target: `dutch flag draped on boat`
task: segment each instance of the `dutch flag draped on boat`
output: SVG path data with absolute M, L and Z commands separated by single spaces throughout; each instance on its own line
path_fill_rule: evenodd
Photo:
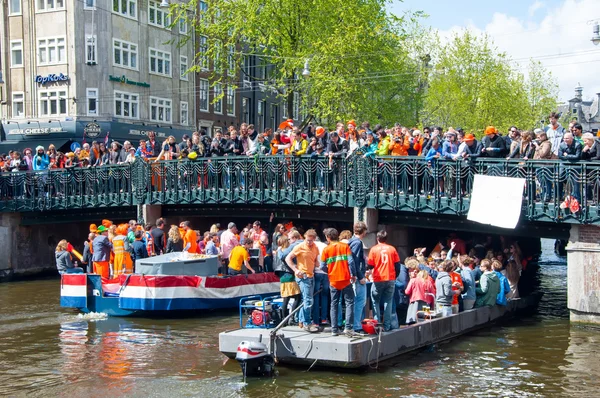
M 87 274 L 63 274 L 61 278 L 61 295 L 60 302 L 62 307 L 68 307 L 85 308 L 87 305 Z

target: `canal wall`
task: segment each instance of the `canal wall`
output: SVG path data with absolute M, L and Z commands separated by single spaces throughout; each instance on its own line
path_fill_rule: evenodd
M 63 223 L 34 225 L 22 225 L 21 213 L 1 213 L 0 218 L 0 281 L 5 281 L 15 278 L 50 273 L 56 271 L 55 254 L 55 249 L 58 242 L 62 239 L 67 239 L 79 251 L 83 251 L 83 243 L 87 237 L 89 229 L 89 223 L 82 223 L 75 220 Z

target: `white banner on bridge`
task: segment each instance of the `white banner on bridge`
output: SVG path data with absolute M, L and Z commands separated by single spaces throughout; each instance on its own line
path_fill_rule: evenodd
M 522 178 L 500 177 L 475 174 L 473 187 L 467 219 L 476 222 L 504 228 L 514 229 L 519 221 L 522 207 L 523 193 L 526 181 Z

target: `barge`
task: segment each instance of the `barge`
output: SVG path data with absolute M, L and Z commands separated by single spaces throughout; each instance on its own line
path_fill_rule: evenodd
M 262 341 L 273 354 L 278 363 L 283 364 L 356 369 L 364 368 L 434 344 L 453 339 L 467 333 L 490 326 L 494 323 L 535 309 L 543 293 L 535 293 L 526 297 L 509 301 L 507 306 L 481 307 L 447 317 L 422 320 L 415 324 L 379 334 L 356 337 L 332 336 L 328 327 L 322 333 L 308 333 L 296 327 L 283 327 L 271 339 L 269 329 L 238 329 L 219 333 L 219 350 L 229 358 L 235 358 L 241 342 L 257 343 Z

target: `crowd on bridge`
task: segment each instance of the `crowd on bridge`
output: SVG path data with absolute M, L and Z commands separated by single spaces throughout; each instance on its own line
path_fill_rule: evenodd
M 518 287 L 521 272 L 528 265 L 516 241 L 487 237 L 465 241 L 453 233 L 435 245 L 433 249 L 415 248 L 413 254 L 402 261 L 395 247 L 389 244 L 386 230 L 376 233 L 376 245 L 366 248 L 367 225 L 363 222 L 355 222 L 352 231 L 327 228 L 320 234 L 314 229 L 305 230 L 290 223 L 273 225 L 273 214 L 267 227 L 263 229 L 259 220 L 239 230 L 233 221 L 224 229 L 217 223 L 204 233 L 192 229 L 189 221 L 167 227 L 166 219 L 160 218 L 152 225 L 141 226 L 133 220 L 126 224 L 114 225 L 110 220 L 103 220 L 99 226 L 92 224 L 81 256 L 65 239 L 58 243 L 56 250 L 57 269 L 61 273 L 96 273 L 107 279 L 134 272 L 133 265 L 136 259 L 165 253 L 182 252 L 221 257 L 221 274 L 237 275 L 245 273 L 274 272 L 280 277 L 284 316 L 304 302 L 303 307 L 289 323 L 312 333 L 322 331 L 325 325 L 332 325 L 332 334 L 344 333 L 350 337 L 362 331 L 362 322 L 367 313 L 369 296 L 374 318 L 388 331 L 417 321 L 417 317 L 437 312 L 446 316 L 476 307 L 506 305 L 508 300 L 520 297 Z M 73 261 L 74 254 L 80 259 L 82 267 Z
M 549 115 L 550 122 L 547 128 L 523 131 L 513 125 L 505 135 L 492 126 L 487 127 L 481 140 L 459 128 L 425 127 L 421 130 L 399 125 L 389 128 L 379 125 L 372 127 L 365 121 L 359 127 L 353 119 L 345 123 L 339 122 L 333 131 L 310 124 L 302 131 L 289 120 L 281 124 L 275 133 L 270 128 L 260 134 L 252 124 L 242 123 L 239 130 L 232 126 L 224 133 L 217 131 L 214 137 L 209 137 L 204 129 L 186 136 L 179 143 L 172 135 L 161 143 L 157 141 L 155 133 L 149 131 L 147 139 L 141 139 L 137 147 L 130 142 L 85 142 L 73 151 L 63 154 L 52 145 L 47 150 L 42 146 L 25 150 L 23 154 L 16 151 L 0 157 L 0 168 L 5 171 L 41 171 L 52 169 L 128 164 L 139 158 L 155 163 L 165 160 L 230 158 L 235 159 L 269 157 L 287 167 L 279 180 L 280 186 L 296 186 L 305 190 L 311 184 L 313 188 L 324 189 L 337 187 L 343 179 L 340 160 L 354 158 L 377 158 L 377 166 L 382 175 L 377 185 L 380 190 L 446 195 L 469 194 L 474 173 L 480 172 L 473 167 L 475 159 L 493 159 L 490 168 L 500 160 L 519 159 L 518 168 L 530 160 L 547 161 L 556 159 L 565 164 L 600 160 L 600 141 L 591 133 L 584 133 L 581 125 L 573 120 L 565 130 L 558 122 L 558 115 L 553 113 Z M 581 201 L 584 173 L 561 167 L 559 172 L 536 170 L 525 194 L 536 200 L 552 201 L 555 196 L 562 202 L 566 186 L 568 200 Z M 198 184 L 207 186 L 211 176 L 223 173 L 223 180 L 213 184 L 213 188 L 230 186 L 246 188 L 247 172 L 243 168 L 212 166 L 206 169 L 207 176 L 197 176 Z M 423 158 L 425 169 L 405 170 L 401 177 L 399 172 L 385 168 L 386 160 L 404 158 Z M 181 189 L 191 189 L 190 180 L 175 167 L 171 169 L 179 181 L 161 185 L 158 189 L 165 190 L 177 186 Z M 298 167 L 306 157 L 321 159 L 323 164 L 315 170 Z M 440 169 L 448 162 L 459 162 L 468 172 L 459 174 L 452 168 Z M 30 193 L 31 188 L 20 188 L 17 180 L 5 186 L 15 186 L 16 193 Z M 595 180 L 587 178 L 588 197 L 594 196 Z M 456 175 L 460 175 L 460 189 L 456 188 Z M 267 182 L 267 188 L 276 188 L 276 182 Z M 157 171 L 157 176 L 163 177 L 169 173 Z M 13 196 L 15 192 L 8 190 L 4 196 Z M 47 194 L 55 188 L 44 188 Z M 398 181 L 396 187 L 392 181 L 395 177 Z M 258 179 L 252 182 L 258 188 Z

